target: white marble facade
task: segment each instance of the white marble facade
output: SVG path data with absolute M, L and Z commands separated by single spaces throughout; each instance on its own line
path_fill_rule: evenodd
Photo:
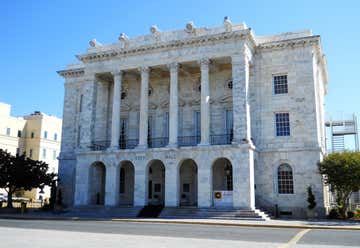
M 71 65 L 58 73 L 65 78 L 65 93 L 63 119 L 62 146 L 59 171 L 65 203 L 69 206 L 102 204 L 106 206 L 160 204 L 167 206 L 188 206 L 213 207 L 213 190 L 232 190 L 233 198 L 232 207 L 251 209 L 258 208 L 277 209 L 282 213 L 298 217 L 306 214 L 306 187 L 311 185 L 316 197 L 319 214 L 323 214 L 327 203 L 321 177 L 317 172 L 317 163 L 324 155 L 324 97 L 327 87 L 327 71 L 319 36 L 313 35 L 308 30 L 268 36 L 257 36 L 244 24 L 233 24 L 226 18 L 222 26 L 211 28 L 198 28 L 190 21 L 183 30 L 161 31 L 155 26 L 150 27 L 150 34 L 133 38 L 121 34 L 118 41 L 109 45 L 103 45 L 95 40 L 91 41 L 86 53 L 76 56 L 82 62 Z M 278 193 L 278 167 L 285 163 L 291 166 L 293 177 L 293 192 L 289 194 Z M 275 113 L 289 113 L 290 135 L 278 137 L 276 133 Z M 287 94 L 275 94 L 273 82 L 276 75 L 287 75 Z

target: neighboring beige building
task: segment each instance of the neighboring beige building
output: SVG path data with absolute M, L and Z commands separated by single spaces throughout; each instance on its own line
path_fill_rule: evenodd
M 26 153 L 25 154 L 29 157 L 35 160 L 42 160 L 49 164 L 49 168 L 50 172 L 58 172 L 58 162 L 57 157 L 60 151 L 61 134 L 62 126 L 62 120 L 54 116 L 47 115 L 38 111 L 23 117 L 14 117 L 10 115 L 11 109 L 11 105 L 0 102 L 0 148 L 8 151 L 13 155 Z M 39 198 L 39 190 L 35 191 L 35 190 L 30 193 L 26 193 L 25 196 L 31 198 Z M 49 188 L 45 188 L 44 198 L 49 197 L 50 193 Z

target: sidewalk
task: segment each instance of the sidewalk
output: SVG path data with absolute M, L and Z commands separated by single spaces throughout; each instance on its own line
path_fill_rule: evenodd
M 323 229 L 346 230 L 360 230 L 360 221 L 353 221 L 329 220 L 325 219 L 317 220 L 290 220 L 281 219 L 262 221 L 231 220 L 217 219 L 159 219 L 161 218 L 146 219 L 142 218 L 128 219 L 109 217 L 103 217 L 98 215 L 78 216 L 71 216 L 64 214 L 55 214 L 44 212 L 31 212 L 33 213 L 19 214 L 0 214 L 0 219 L 36 220 L 81 221 L 105 221 L 124 222 L 145 223 L 149 222 L 154 223 L 183 224 L 219 225 L 226 226 L 251 227 L 287 228 L 306 229 Z

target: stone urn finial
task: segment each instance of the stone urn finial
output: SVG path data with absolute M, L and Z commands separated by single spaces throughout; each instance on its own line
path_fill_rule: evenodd
M 125 33 L 121 33 L 118 39 L 121 41 L 125 41 L 129 39 L 127 35 Z
M 225 16 L 224 19 L 224 25 L 226 29 L 226 31 L 231 31 L 232 27 L 232 24 L 229 17 L 227 16 Z
M 150 28 L 150 32 L 153 34 L 159 33 L 160 32 L 159 28 L 155 25 L 152 25 Z
M 97 39 L 93 39 L 89 41 L 89 45 L 92 47 L 99 47 L 103 45 L 96 40 Z
M 196 32 L 195 31 L 195 26 L 193 21 L 191 21 L 187 23 L 186 26 L 186 31 L 190 33 Z

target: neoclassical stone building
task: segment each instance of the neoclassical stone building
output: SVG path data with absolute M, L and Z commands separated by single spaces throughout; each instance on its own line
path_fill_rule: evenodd
M 151 26 L 149 34 L 133 38 L 121 34 L 118 41 L 109 45 L 103 45 L 95 40 L 91 40 L 86 53 L 75 56 L 81 61 L 58 72 L 65 80 L 62 144 L 59 170 L 65 203 L 69 206 L 100 205 L 111 206 L 140 206 L 160 204 L 169 207 L 196 206 L 200 208 L 218 207 L 279 209 L 280 214 L 298 216 L 306 215 L 306 187 L 310 185 L 315 193 L 319 214 L 323 214 L 327 200 L 321 177 L 318 173 L 316 163 L 321 160 L 325 150 L 324 115 L 324 97 L 327 87 L 327 73 L 326 62 L 321 48 L 320 37 L 308 31 L 293 32 L 267 36 L 258 36 L 244 24 L 233 24 L 226 17 L 222 26 L 211 28 L 198 28 L 191 22 L 186 24 L 185 30 L 161 31 L 155 26 Z

